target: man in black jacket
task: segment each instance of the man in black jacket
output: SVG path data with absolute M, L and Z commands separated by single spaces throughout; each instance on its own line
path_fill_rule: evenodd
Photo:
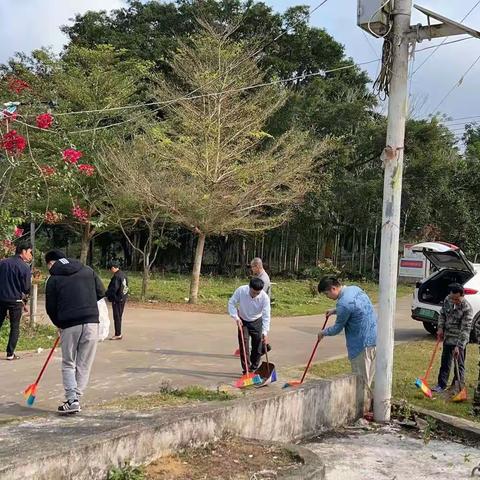
M 79 400 L 87 385 L 96 350 L 98 340 L 99 316 L 97 301 L 105 296 L 104 287 L 95 272 L 89 267 L 85 266 L 79 261 L 65 258 L 65 254 L 57 249 L 47 252 L 45 258 L 50 274 L 46 284 L 46 311 L 54 325 L 59 328 L 60 332 L 62 353 L 62 374 L 66 400 L 58 409 L 61 414 L 75 413 L 81 410 Z
M 118 261 L 112 261 L 110 265 L 110 271 L 114 274 L 107 289 L 106 295 L 109 301 L 112 302 L 112 308 L 114 320 L 115 334 L 110 340 L 121 340 L 123 336 L 121 328 L 123 314 L 128 292 L 128 280 L 124 272 L 119 269 L 120 265 Z
M 7 259 L 0 261 L 0 329 L 8 311 L 10 322 L 10 327 L 9 340 L 7 346 L 7 360 L 15 360 L 19 358 L 15 353 L 15 349 L 18 341 L 22 314 L 31 286 L 31 272 L 30 267 L 26 264 L 32 261 L 32 246 L 27 243 L 18 243 L 15 255 Z

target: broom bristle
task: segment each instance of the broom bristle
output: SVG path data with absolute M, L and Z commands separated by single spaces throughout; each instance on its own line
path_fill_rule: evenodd
M 286 388 L 293 387 L 300 385 L 302 383 L 298 380 L 294 381 L 291 381 L 284 384 L 282 388 Z
M 27 400 L 27 405 L 32 406 L 34 402 L 36 397 L 34 396 L 36 395 L 30 395 Z
M 421 378 L 417 378 L 415 382 L 415 384 L 422 392 L 426 397 L 431 398 L 432 398 L 432 392 L 431 390 L 425 382 Z
M 235 387 L 240 388 L 242 388 L 262 383 L 262 378 L 258 375 L 254 375 L 252 376 L 247 378 L 243 378 L 243 377 L 235 382 Z

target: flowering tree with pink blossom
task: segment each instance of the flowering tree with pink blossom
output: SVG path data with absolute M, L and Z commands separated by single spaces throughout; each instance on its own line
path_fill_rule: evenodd
M 0 186 L 0 209 L 3 200 L 8 203 L 10 211 L 32 212 L 35 217 L 50 225 L 59 224 L 66 225 L 81 237 L 81 260 L 86 262 L 89 245 L 94 236 L 112 225 L 102 205 L 106 202 L 104 179 L 98 174 L 97 160 L 100 151 L 113 142 L 122 141 L 140 128 L 147 111 L 116 108 L 136 102 L 143 82 L 149 73 L 150 64 L 142 61 L 123 59 L 123 53 L 108 46 L 100 46 L 94 49 L 73 46 L 58 58 L 43 50 L 34 52 L 27 62 L 24 57 L 11 60 L 8 67 L 0 77 L 0 102 L 13 102 L 10 110 L 5 109 L 0 120 L 0 156 L 8 156 L 10 169 L 3 178 L 5 187 Z M 7 187 L 12 181 L 21 186 L 16 193 Z

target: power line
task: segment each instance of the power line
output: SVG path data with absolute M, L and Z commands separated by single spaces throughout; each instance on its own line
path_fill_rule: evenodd
M 436 48 L 441 48 L 439 47 L 444 46 L 469 40 L 473 39 L 475 37 L 469 36 L 466 37 L 448 42 L 443 42 L 437 45 L 434 45 L 430 46 L 420 49 L 416 49 L 416 52 L 420 52 Z M 413 77 L 413 72 L 412 75 Z
M 415 71 L 412 72 L 411 76 L 412 76 L 421 69 L 423 65 L 428 62 L 428 61 L 438 50 L 441 46 L 445 44 L 445 43 L 449 37 L 448 36 L 444 38 L 444 39 L 440 44 L 436 46 L 432 53 L 417 67 Z M 467 13 L 460 21 L 460 23 L 461 23 L 466 20 L 471 13 L 480 5 L 480 0 L 478 0 L 476 3 Z
M 234 93 L 239 93 L 246 91 L 269 86 L 287 83 L 312 77 L 320 76 L 361 66 L 374 63 L 378 61 L 378 59 L 368 61 L 359 63 L 355 63 L 325 70 L 295 76 L 287 78 L 254 84 L 239 88 L 192 96 L 191 92 L 185 96 L 161 102 L 152 102 L 144 104 L 138 104 L 134 106 L 117 107 L 113 107 L 109 109 L 69 112 L 64 112 L 64 114 L 74 114 L 100 112 L 145 106 L 159 106 L 163 107 L 178 102 L 187 100 L 192 100 L 209 97 Z M 72 131 L 66 133 L 83 133 L 93 131 L 103 130 L 127 123 L 143 116 L 146 113 L 142 112 L 141 114 L 125 120 L 109 125 L 89 129 Z M 46 130 L 16 119 L 15 121 L 25 126 L 39 130 L 46 133 L 51 133 L 55 131 Z
M 437 111 L 438 109 L 450 95 L 453 91 L 463 83 L 463 81 L 466 76 L 472 69 L 480 59 L 480 54 L 474 61 L 462 75 L 460 78 L 452 87 L 447 93 L 433 110 L 433 112 Z

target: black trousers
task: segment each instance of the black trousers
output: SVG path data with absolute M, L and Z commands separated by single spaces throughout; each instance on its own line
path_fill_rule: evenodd
M 126 301 L 126 299 L 120 302 L 112 302 L 112 307 L 114 322 L 115 336 L 120 336 L 121 334 L 122 318 Z
M 8 312 L 10 321 L 10 325 L 9 340 L 7 346 L 7 356 L 13 355 L 19 338 L 20 328 L 20 323 L 22 315 L 23 306 L 23 302 L 13 302 L 11 303 L 0 303 L 0 328 L 1 328 Z
M 246 352 L 247 362 L 249 359 L 249 371 L 250 371 L 259 366 L 262 353 L 262 317 L 252 322 L 248 322 L 242 319 L 244 343 L 242 346 L 240 331 L 238 333 L 238 337 L 241 363 L 243 373 L 247 370 L 244 359 L 245 358 L 244 351 Z M 252 346 L 250 351 L 250 337 Z
M 453 354 L 455 347 L 454 345 L 445 345 L 444 343 L 442 353 L 440 369 L 438 379 L 438 385 L 444 389 L 448 386 L 448 382 L 453 358 Z M 454 376 L 452 384 L 456 381 L 459 380 L 460 384 L 464 386 L 465 380 L 465 365 L 466 349 L 460 348 L 460 352 L 459 356 L 457 360 L 458 361 L 459 379 L 457 379 L 457 375 L 454 368 Z

